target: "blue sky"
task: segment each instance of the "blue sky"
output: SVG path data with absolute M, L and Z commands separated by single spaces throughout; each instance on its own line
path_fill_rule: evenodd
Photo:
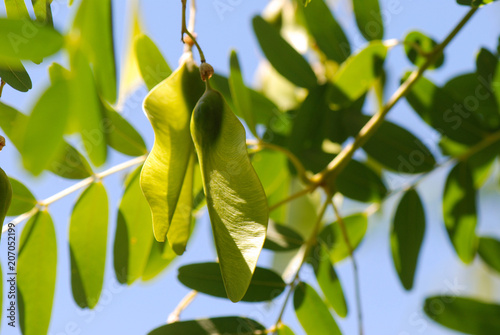
M 477 296 L 487 299 L 500 299 L 500 279 L 486 276 L 487 270 L 477 261 L 468 269 L 458 261 L 450 245 L 441 221 L 440 201 L 446 168 L 425 181 L 419 188 L 427 208 L 427 229 L 417 274 L 415 289 L 409 293 L 403 291 L 393 268 L 388 242 L 390 218 L 393 212 L 392 205 L 397 198 L 391 199 L 380 213 L 370 218 L 369 232 L 357 255 L 360 269 L 365 331 L 367 335 L 389 334 L 402 335 L 428 334 L 432 335 L 453 334 L 427 320 L 420 309 L 425 296 L 442 293 Z M 189 290 L 176 281 L 176 267 L 195 262 L 212 261 L 215 257 L 209 222 L 205 219 L 200 220 L 186 255 L 181 258 L 164 274 L 152 282 L 125 287 L 117 284 L 112 266 L 112 247 L 117 207 L 122 191 L 122 173 L 106 179 L 110 202 L 109 245 L 103 296 L 95 311 L 81 311 L 73 301 L 70 284 L 68 238 L 68 218 L 78 193 L 66 198 L 49 207 L 55 222 L 59 247 L 57 286 L 49 335 L 92 334 L 143 334 L 164 323 L 170 313 Z M 238 49 L 246 81 L 253 84 L 255 70 L 262 56 L 251 30 L 251 17 L 261 12 L 268 0 L 198 0 L 197 32 L 208 61 L 220 72 L 227 73 L 229 64 L 229 53 L 232 48 Z M 386 14 L 386 38 L 403 38 L 408 31 L 417 30 L 428 33 L 438 41 L 442 40 L 466 12 L 467 8 L 457 5 L 454 0 L 381 0 Z M 456 74 L 474 70 L 475 55 L 479 47 L 496 48 L 500 32 L 500 4 L 496 3 L 481 10 L 471 21 L 446 50 L 446 59 L 444 67 L 427 75 L 440 85 Z M 180 1 L 162 1 L 142 0 L 141 4 L 144 24 L 148 33 L 158 44 L 172 67 L 176 65 L 184 47 L 179 43 L 180 15 Z M 269 304 L 233 304 L 226 300 L 199 296 L 182 315 L 182 319 L 239 314 L 248 316 L 268 326 L 276 320 L 284 296 Z M 18 154 L 11 145 L 2 150 L 0 161 L 3 169 L 10 175 L 26 183 L 40 200 L 72 185 L 71 181 L 62 180 L 47 173 L 38 179 L 31 178 L 21 167 Z M 500 237 L 500 232 L 497 227 L 499 193 L 498 179 L 492 179 L 481 191 L 480 231 Z M 27 66 L 35 87 L 27 95 L 5 87 L 3 101 L 27 112 L 49 81 L 45 66 Z M 337 319 L 344 334 L 355 334 L 357 327 L 351 266 L 349 260 L 338 265 L 338 272 L 345 289 L 350 309 L 349 317 L 344 320 Z M 410 128 L 427 144 L 432 134 L 402 100 L 389 115 L 390 120 Z M 401 74 L 411 67 L 399 46 L 390 53 L 387 64 L 389 76 L 388 95 L 396 89 Z M 356 49 L 363 47 L 364 42 L 357 31 L 352 15 L 348 11 L 345 0 L 340 0 L 336 9 L 337 17 L 345 27 Z M 138 104 L 129 104 L 124 113 L 138 128 L 151 147 L 153 139 L 151 128 Z M 113 0 L 117 52 L 123 50 L 126 17 L 126 1 Z M 62 30 L 66 29 L 75 8 L 68 9 L 65 1 L 53 0 L 56 27 Z M 302 333 L 291 307 L 286 312 L 284 320 L 296 330 L 298 335 Z M 127 160 L 125 156 L 112 152 L 109 166 Z M 228 4 L 233 9 L 221 14 L 215 9 L 218 1 Z M 2 334 L 19 334 L 18 329 L 13 332 L 2 319 Z M 269 253 L 264 252 L 260 261 L 262 265 L 270 264 Z M 5 264 L 5 244 L 1 245 L 2 264 Z M 304 271 L 304 279 L 312 279 L 310 271 Z M 65 57 L 58 56 L 51 60 L 65 62 Z M 354 210 L 356 205 L 350 204 L 344 213 Z M 146 94 L 144 87 L 138 96 Z

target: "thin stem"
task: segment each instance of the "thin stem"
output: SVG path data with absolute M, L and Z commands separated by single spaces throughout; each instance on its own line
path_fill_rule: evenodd
M 33 208 L 32 210 L 17 217 L 9 223 L 16 225 L 30 218 L 34 215 L 39 211 L 39 207 L 46 207 L 52 204 L 57 201 L 62 199 L 71 194 L 77 191 L 86 187 L 96 181 L 136 165 L 138 165 L 144 162 L 147 156 L 145 155 L 130 160 L 112 167 L 111 168 L 100 173 L 98 173 L 81 181 L 76 184 L 69 187 L 46 199 L 42 200 L 38 202 L 38 207 Z M 8 230 L 8 223 L 2 227 L 2 233 Z
M 336 178 L 340 172 L 344 169 L 353 156 L 356 150 L 365 144 L 372 135 L 376 132 L 383 122 L 386 115 L 397 103 L 400 99 L 406 95 L 417 81 L 421 78 L 424 72 L 436 61 L 443 51 L 476 12 L 478 8 L 472 8 L 452 31 L 443 42 L 438 45 L 422 66 L 413 72 L 409 77 L 396 91 L 383 108 L 370 119 L 359 132 L 354 141 L 343 149 L 330 163 L 325 170 L 314 177 L 314 181 L 319 185 L 323 183 L 327 177 Z
M 293 194 L 288 197 L 269 207 L 269 211 L 273 211 L 285 204 L 286 204 L 311 192 L 317 187 L 313 185 L 306 188 Z
M 2 79 L 0 81 L 0 97 L 2 96 L 4 85 L 5 87 L 6 82 Z
M 192 303 L 198 294 L 198 291 L 194 290 L 192 290 L 182 299 L 174 310 L 169 316 L 167 320 L 167 324 L 168 324 L 180 321 L 180 316 L 183 311 Z
M 183 43 L 185 43 L 184 38 L 184 34 L 186 34 L 190 37 L 194 44 L 197 48 L 199 53 L 201 62 L 205 64 L 206 60 L 203 52 L 195 37 L 191 34 L 187 27 L 186 22 L 186 20 L 187 0 L 182 0 L 182 22 L 181 39 Z M 192 3 L 191 8 L 192 11 L 194 7 L 194 12 L 192 12 L 192 16 L 194 16 L 196 11 L 196 7 L 193 4 L 194 0 L 191 0 Z M 192 17 L 190 23 L 190 24 L 195 21 L 194 20 L 196 19 Z M 190 28 L 192 29 L 195 27 L 191 28 L 191 25 Z M 194 27 L 194 23 L 193 24 Z
M 316 220 L 313 231 L 309 238 L 306 242 L 304 246 L 305 250 L 301 261 L 291 282 L 288 284 L 290 287 L 277 320 L 275 324 L 275 329 L 278 329 L 282 321 L 283 316 L 288 302 L 290 300 L 291 296 L 299 281 L 299 277 L 301 269 L 305 262 L 312 248 L 315 244 L 317 239 L 318 232 L 321 227 L 321 223 L 327 208 L 331 200 L 331 196 L 327 194 L 327 198 L 323 204 Z
M 351 260 L 352 260 L 356 299 L 358 316 L 359 332 L 360 335 L 363 335 L 363 317 L 362 312 L 361 293 L 359 275 L 358 267 L 357 262 L 354 256 L 354 250 L 349 238 L 345 224 L 334 201 L 332 199 L 331 203 L 333 207 L 339 226 L 340 226 L 344 241 L 347 245 Z

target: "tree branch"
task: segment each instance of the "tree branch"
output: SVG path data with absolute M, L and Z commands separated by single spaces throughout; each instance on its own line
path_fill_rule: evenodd
M 167 320 L 167 324 L 168 324 L 180 321 L 180 316 L 181 314 L 194 300 L 198 294 L 198 291 L 194 290 L 192 290 L 182 299 L 174 310 L 169 316 Z

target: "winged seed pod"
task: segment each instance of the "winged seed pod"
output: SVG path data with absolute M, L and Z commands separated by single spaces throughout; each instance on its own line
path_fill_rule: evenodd
M 220 93 L 212 89 L 207 80 L 207 89 L 195 107 L 191 120 L 191 133 L 198 156 L 201 169 L 204 188 L 223 280 L 227 294 L 230 300 L 234 302 L 240 301 L 246 293 L 265 239 L 269 214 L 267 199 L 260 181 L 251 163 L 247 152 L 245 131 L 243 126 L 231 110 Z

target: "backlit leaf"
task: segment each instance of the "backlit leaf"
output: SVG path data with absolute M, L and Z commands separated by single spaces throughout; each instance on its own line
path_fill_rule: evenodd
M 0 224 L 3 224 L 5 218 L 8 213 L 12 198 L 13 192 L 11 184 L 5 172 L 0 167 Z
M 81 308 L 94 308 L 99 300 L 103 284 L 106 255 L 108 223 L 108 200 L 106 190 L 101 183 L 94 183 L 85 190 L 77 201 L 73 210 L 69 230 L 69 240 L 71 259 L 71 274 L 72 290 L 75 301 Z
M 15 216 L 20 215 L 29 211 L 38 203 L 36 199 L 28 188 L 20 182 L 14 179 L 9 178 L 10 183 L 12 187 L 12 200 L 9 208 L 7 212 L 7 216 Z M 4 197 L 1 198 L 4 199 Z
M 305 283 L 300 283 L 295 289 L 293 298 L 293 302 L 295 313 L 305 332 L 309 335 L 323 335 L 325 334 L 338 335 L 342 334 L 329 310 L 321 298 L 312 287 Z
M 391 246 L 393 262 L 399 277 L 405 289 L 410 290 L 413 286 L 414 278 L 421 246 L 424 237 L 426 221 L 424 209 L 420 198 L 417 192 L 413 189 L 406 192 L 400 201 L 393 220 L 391 234 Z
M 437 43 L 433 39 L 422 33 L 418 31 L 413 31 L 405 36 L 404 44 L 405 52 L 408 58 L 412 63 L 418 67 L 420 67 L 426 62 L 428 58 L 426 56 L 433 52 L 437 45 Z M 429 69 L 433 69 L 441 67 L 444 62 L 444 54 L 441 54 L 434 64 L 429 67 Z
M 461 162 L 454 167 L 449 174 L 446 183 L 443 196 L 443 210 L 444 222 L 450 239 L 460 259 L 467 264 L 473 261 L 476 253 L 478 240 L 475 231 L 477 223 L 476 194 L 474 183 L 469 166 L 465 162 Z
M 41 22 L 41 23 L 53 26 L 52 12 L 50 6 L 53 0 L 31 0 L 37 21 Z
M 335 222 L 324 227 L 318 237 L 319 242 L 328 250 L 332 263 L 334 264 L 344 259 L 350 255 L 348 246 L 345 242 L 340 226 L 338 222 Z M 366 232 L 368 223 L 366 215 L 362 214 L 356 214 L 343 218 L 349 241 L 353 249 L 356 249 L 362 240 Z
M 254 31 L 263 52 L 271 64 L 281 75 L 294 84 L 300 87 L 311 88 L 317 85 L 317 79 L 312 69 L 307 61 L 289 44 L 283 39 L 278 30 L 266 21 L 260 16 L 253 17 L 253 25 Z
M 489 237 L 481 237 L 479 240 L 478 252 L 482 260 L 491 268 L 500 273 L 500 240 Z
M 488 335 L 500 333 L 500 321 L 498 317 L 500 314 L 500 305 L 487 303 L 472 299 L 452 296 L 437 296 L 425 299 L 424 311 L 431 319 L 445 327 L 467 334 L 478 335 Z
M 92 66 L 94 73 L 98 91 L 102 97 L 110 103 L 114 103 L 116 99 L 116 72 L 113 39 L 112 5 L 110 0 L 87 0 L 81 2 L 75 17 L 71 34 L 77 39 L 79 46 Z
M 166 242 L 157 242 L 153 235 L 151 240 L 153 240 L 146 265 L 146 266 L 142 274 L 142 281 L 146 282 L 151 280 L 155 278 L 165 270 L 172 262 L 177 256 L 175 252 L 171 249 L 170 245 Z
M 358 28 L 361 33 L 367 41 L 375 40 L 379 40 L 383 39 L 384 33 L 384 23 L 383 21 L 379 3 L 379 0 L 353 0 L 353 8 Z
M 65 82 L 59 82 L 52 85 L 45 91 L 36 104 L 32 111 L 27 123 L 25 137 L 21 151 L 23 155 L 23 163 L 26 169 L 35 175 L 39 175 L 56 157 L 58 153 L 58 149 L 63 145 L 63 137 L 69 112 L 68 88 Z
M 150 332 L 148 335 L 176 335 L 180 334 L 201 335 L 217 335 L 221 334 L 228 335 L 252 335 L 263 332 L 265 331 L 265 327 L 254 321 L 246 318 L 238 317 L 218 317 L 220 318 L 201 319 L 190 321 L 176 322 L 162 326 Z
M 147 35 L 139 35 L 135 41 L 135 51 L 140 72 L 143 79 L 148 89 L 150 90 L 166 78 L 169 77 L 172 71 L 165 59 L 156 45 Z
M 126 182 L 125 190 L 119 206 L 114 246 L 114 267 L 116 276 L 119 282 L 130 285 L 135 281 L 142 276 L 148 260 L 153 241 L 151 212 L 148 204 L 140 188 L 139 184 L 141 167 L 140 167 L 130 175 Z
M 227 298 L 223 280 L 220 270 L 219 264 L 215 263 L 200 263 L 187 265 L 179 268 L 178 278 L 181 283 L 190 288 L 209 295 L 223 298 Z M 247 291 L 241 301 L 256 302 L 272 300 L 281 294 L 285 289 L 286 285 L 281 277 L 272 271 L 264 268 L 257 267 L 254 273 Z
M 180 199 L 184 181 L 192 177 L 187 174 L 194 150 L 191 138 L 189 125 L 191 114 L 196 102 L 203 93 L 203 86 L 196 68 L 191 68 L 192 64 L 182 63 L 184 64 L 169 77 L 154 88 L 144 100 L 144 109 L 153 127 L 155 134 L 155 143 L 144 165 L 141 175 L 141 187 L 151 208 L 153 217 L 153 225 L 155 237 L 158 241 L 165 241 Z
M 307 28 L 309 32 L 315 40 L 320 50 L 330 59 L 340 64 L 351 54 L 351 48 L 349 42 L 342 28 L 334 17 L 330 9 L 324 0 L 316 0 L 300 11 L 303 13 Z
M 4 0 L 5 5 L 6 9 L 7 15 L 9 18 L 18 19 L 29 18 L 29 14 L 24 0 Z
M 246 144 L 246 136 L 244 128 L 238 119 L 229 108 L 221 94 L 207 86 L 207 90 L 196 106 L 191 121 L 191 131 L 200 163 L 207 203 L 222 274 L 228 297 L 234 302 L 239 301 L 244 295 L 248 287 L 264 242 L 269 215 L 267 199 L 260 181 L 249 159 Z
M 26 225 L 22 232 L 19 247 L 17 269 L 17 288 L 18 292 L 17 299 L 19 311 L 19 324 L 23 335 L 29 335 L 48 334 L 56 282 L 57 258 L 57 246 L 55 230 L 52 220 L 48 212 L 43 211 L 36 214 Z
M 294 250 L 299 248 L 305 243 L 301 235 L 290 228 L 286 226 L 280 224 L 276 224 L 270 221 L 268 227 L 266 238 L 263 248 L 275 251 L 285 251 Z

